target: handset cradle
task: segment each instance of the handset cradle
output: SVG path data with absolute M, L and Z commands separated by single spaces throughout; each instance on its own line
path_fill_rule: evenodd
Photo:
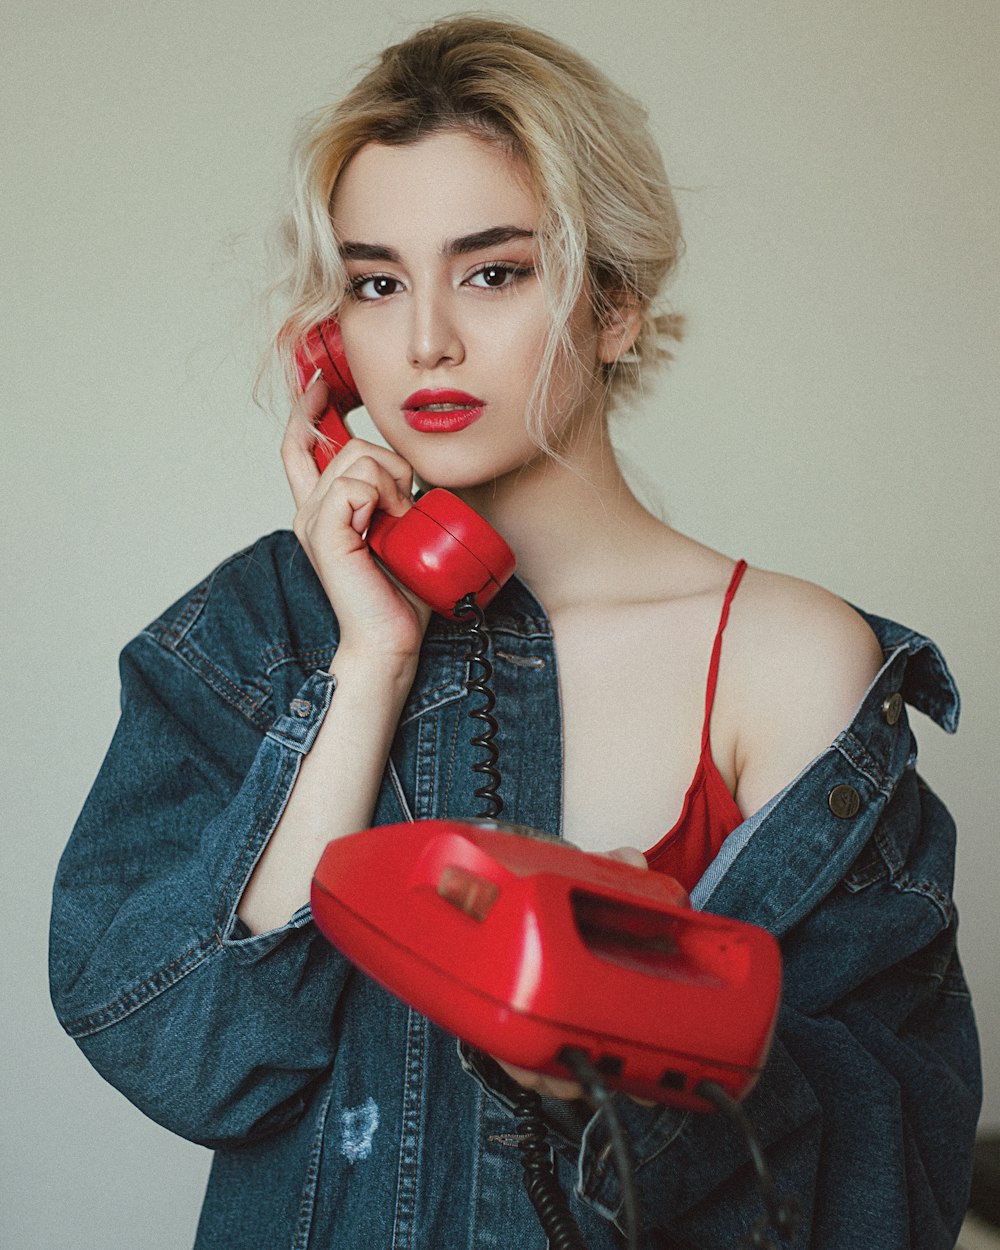
M 367 544 L 389 572 L 440 615 L 457 620 L 456 605 L 469 595 L 484 609 L 513 573 L 516 557 L 502 537 L 470 507 L 450 492 L 437 487 L 420 496 L 401 518 L 376 510 L 365 535 Z M 319 369 L 329 389 L 329 404 L 319 420 L 313 454 L 321 473 L 352 437 L 344 422 L 345 415 L 363 404 L 344 354 L 340 327 L 335 319 L 314 326 L 294 355 L 300 384 L 304 389 Z
M 609 1085 L 640 1097 L 700 1111 L 715 1110 L 698 1088 L 713 1081 L 738 1100 L 753 1086 L 769 1048 L 780 996 L 780 954 L 772 936 L 755 926 L 690 909 L 685 891 L 670 878 L 604 857 L 586 854 L 561 840 L 519 836 L 497 822 L 429 820 L 365 830 L 330 842 L 316 870 L 312 888 L 312 912 L 319 929 L 350 959 L 390 991 L 469 1044 L 517 1066 L 564 1077 L 568 1074 L 562 1055 L 568 1047 L 587 1054 Z

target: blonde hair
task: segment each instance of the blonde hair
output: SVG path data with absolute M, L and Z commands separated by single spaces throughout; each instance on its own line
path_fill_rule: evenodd
M 681 317 L 654 311 L 654 301 L 677 262 L 682 245 L 679 221 L 660 154 L 649 133 L 644 109 L 583 57 L 543 33 L 511 20 L 471 15 L 445 19 L 384 50 L 374 66 L 339 103 L 315 112 L 301 131 L 293 153 L 293 200 L 282 230 L 290 261 L 282 289 L 291 309 L 276 341 L 288 378 L 293 378 L 292 354 L 311 327 L 336 313 L 347 291 L 347 278 L 331 223 L 331 203 L 340 173 L 365 144 L 407 144 L 443 130 L 463 131 L 496 144 L 507 155 L 523 163 L 539 202 L 538 267 L 553 318 L 529 413 L 529 430 L 540 446 L 546 447 L 544 400 L 559 352 L 572 350 L 567 322 L 581 292 L 588 288 L 598 320 L 605 322 L 633 309 L 641 314 L 641 326 L 630 351 L 605 368 L 606 403 L 638 385 L 644 367 L 671 358 L 663 340 L 681 338 Z

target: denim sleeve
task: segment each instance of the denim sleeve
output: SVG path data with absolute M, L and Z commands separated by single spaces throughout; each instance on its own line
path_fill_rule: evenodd
M 844 881 L 782 939 L 787 979 L 774 1042 L 761 1078 L 743 1104 L 766 1156 L 779 1193 L 794 1198 L 801 1211 L 799 1231 L 782 1247 L 836 1246 L 840 1250 L 951 1250 L 966 1208 L 972 1147 L 981 1096 L 978 1044 L 972 1008 L 956 951 L 957 919 L 948 893 L 938 887 L 951 868 L 936 867 L 951 822 L 935 798 L 910 776 L 901 786 L 887 816 Z M 683 1113 L 668 1107 L 646 1108 L 615 1094 L 634 1162 L 642 1224 L 650 1247 L 687 1245 L 716 1250 L 743 1244 L 764 1206 L 743 1138 L 724 1116 Z M 569 1165 L 577 1195 L 608 1218 L 621 1222 L 623 1197 L 602 1116 L 596 1115 L 572 1138 L 557 1129 L 553 1140 Z M 466 1066 L 491 1095 L 511 1106 L 513 1087 L 490 1060 L 465 1051 Z M 907 826 L 908 854 L 899 854 L 899 827 Z
M 332 1017 L 350 967 L 316 932 L 306 906 L 278 930 L 251 937 L 235 914 L 242 891 L 287 802 L 299 768 L 330 704 L 335 682 L 325 672 L 310 675 L 286 714 L 277 716 L 267 733 L 253 724 L 173 655 L 144 634 L 122 653 L 122 715 L 110 749 L 61 861 L 54 889 L 50 939 L 50 989 L 60 1021 L 100 1073 L 148 1115 L 176 1133 L 210 1146 L 253 1139 L 284 1127 L 301 1115 L 313 1084 L 334 1060 Z
M 968 1190 L 968 1168 L 980 1100 L 974 1022 L 958 963 L 952 956 L 941 978 L 915 969 L 886 974 L 819 1018 L 784 1007 L 766 1070 L 744 1105 L 763 1148 L 779 1194 L 794 1199 L 800 1214 L 798 1233 L 786 1242 L 771 1233 L 777 1246 L 836 1246 L 841 1250 L 952 1250 L 962 1222 Z M 671 1109 L 648 1110 L 619 1097 L 617 1103 L 635 1158 L 643 1227 L 708 1250 L 738 1245 L 766 1210 L 740 1135 L 721 1115 L 683 1117 Z M 595 1117 L 588 1126 L 575 1157 L 578 1193 L 611 1218 L 621 1218 L 620 1182 L 608 1156 L 604 1126 Z M 916 1000 L 899 1020 L 901 1001 Z M 939 955 L 953 942 L 953 932 L 943 941 Z

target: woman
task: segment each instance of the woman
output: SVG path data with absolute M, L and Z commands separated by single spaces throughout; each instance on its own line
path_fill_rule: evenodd
M 951 1246 L 962 1216 L 979 1094 L 975 1031 L 954 948 L 949 818 L 916 778 L 902 698 L 947 721 L 955 716 L 955 690 L 932 644 L 810 585 L 744 567 L 653 518 L 628 490 L 607 440 L 607 411 L 679 331 L 654 305 L 681 246 L 670 189 L 638 107 L 571 51 L 517 24 L 474 18 L 440 22 L 390 50 L 339 106 L 318 115 L 299 144 L 287 322 L 278 341 L 288 363 L 312 326 L 336 315 L 359 394 L 391 450 L 353 439 L 321 475 L 314 461 L 315 425 L 330 397 L 315 377 L 294 408 L 282 452 L 297 511 L 294 527 L 231 559 L 125 649 L 122 723 L 59 870 L 52 936 L 53 993 L 61 1019 L 99 1069 L 158 1122 L 217 1149 L 197 1246 L 543 1244 L 522 1184 L 510 1101 L 519 1083 L 564 1100 L 578 1089 L 473 1055 L 355 972 L 315 931 L 307 906 L 310 876 L 327 840 L 369 825 L 478 812 L 466 714 L 464 634 L 383 573 L 362 539 L 375 509 L 405 515 L 415 478 L 454 490 L 507 539 L 519 571 L 489 608 L 506 817 L 677 875 L 699 905 L 766 926 L 783 941 L 786 983 L 778 1033 L 767 1068 L 747 1104 L 781 1189 L 796 1196 L 804 1214 L 794 1245 Z M 636 1163 L 642 1223 L 649 1245 L 731 1246 L 747 1233 L 761 1206 L 742 1144 L 723 1120 L 620 1100 Z M 606 1161 L 604 1119 L 560 1115 L 551 1102 L 552 1138 L 576 1217 L 591 1248 L 618 1244 L 621 1183 Z

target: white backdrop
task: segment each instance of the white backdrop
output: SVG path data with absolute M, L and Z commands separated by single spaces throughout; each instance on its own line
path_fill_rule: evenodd
M 116 653 L 126 640 L 222 557 L 291 517 L 277 453 L 284 402 L 267 415 L 249 397 L 266 326 L 259 305 L 267 274 L 263 241 L 281 204 L 290 134 L 302 113 L 340 94 L 354 68 L 385 43 L 442 12 L 418 2 L 178 0 L 165 4 L 19 0 L 2 45 L 3 292 L 4 602 L 4 988 L 7 1070 L 3 1124 L 2 1241 L 21 1250 L 165 1249 L 190 1246 L 209 1156 L 148 1122 L 94 1075 L 53 1020 L 44 983 L 48 896 L 56 861 L 112 733 L 117 703 Z M 649 0 L 615 5 L 555 0 L 504 6 L 572 42 L 647 101 L 677 189 L 689 247 L 674 299 L 690 323 L 677 363 L 621 428 L 621 446 L 677 526 L 733 554 L 821 582 L 853 601 L 933 634 L 947 652 L 966 700 L 961 733 L 952 741 L 919 716 L 924 771 L 960 820 L 959 900 L 964 954 L 983 1026 L 988 1095 L 984 1123 L 1000 1125 L 1000 990 L 995 973 L 997 668 L 993 642 L 997 605 L 998 171 L 1000 7 L 992 0 Z

